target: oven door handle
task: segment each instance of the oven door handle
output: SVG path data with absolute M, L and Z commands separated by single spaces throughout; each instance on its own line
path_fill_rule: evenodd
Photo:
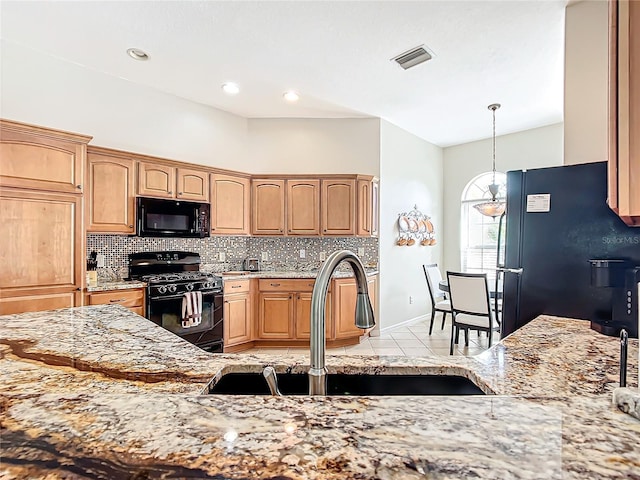
M 150 296 L 149 299 L 152 300 L 172 300 L 179 299 L 184 297 L 184 294 L 176 294 L 178 295 L 164 296 Z M 222 290 L 209 290 L 205 291 L 201 290 L 199 291 L 201 292 L 203 297 L 207 295 L 215 295 L 217 294 L 222 295 Z

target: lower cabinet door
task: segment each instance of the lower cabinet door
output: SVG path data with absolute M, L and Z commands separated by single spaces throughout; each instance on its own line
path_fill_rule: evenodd
M 230 346 L 251 341 L 250 295 L 248 293 L 226 296 L 224 300 L 224 346 Z
M 293 317 L 294 313 L 294 297 L 292 293 L 262 292 L 259 295 L 258 309 L 259 307 L 258 334 L 259 338 L 264 339 L 294 339 L 294 333 Z
M 362 335 L 364 332 L 355 326 L 355 310 L 357 294 L 357 286 L 354 278 L 338 279 L 334 280 L 334 290 L 333 294 L 334 304 L 335 334 L 336 339 L 353 337 Z
M 73 307 L 80 305 L 76 292 L 66 292 L 62 293 L 57 293 L 38 295 L 27 295 L 0 299 L 0 315 L 6 315 L 20 313 L 40 311 Z
M 296 293 L 295 333 L 297 339 L 310 339 L 311 306 L 312 293 L 306 292 Z M 329 293 L 327 299 L 325 313 L 325 334 L 327 339 L 333 338 L 332 329 L 333 325 L 331 311 L 331 297 Z

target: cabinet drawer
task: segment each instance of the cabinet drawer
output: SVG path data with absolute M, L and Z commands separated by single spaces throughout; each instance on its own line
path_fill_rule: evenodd
M 127 307 L 135 307 L 142 306 L 144 301 L 144 291 L 140 289 L 138 290 L 117 290 L 90 294 L 89 299 L 89 305 L 112 304 L 118 304 Z
M 224 295 L 239 293 L 249 292 L 250 286 L 250 282 L 247 278 L 246 280 L 224 280 Z
M 311 292 L 315 283 L 315 279 L 312 278 L 308 279 L 263 279 L 259 280 L 259 291 L 277 291 L 300 292 Z

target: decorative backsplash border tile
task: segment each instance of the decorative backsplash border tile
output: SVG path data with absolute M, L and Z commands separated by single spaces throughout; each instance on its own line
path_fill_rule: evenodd
M 128 275 L 127 268 L 129 253 L 149 251 L 176 250 L 198 252 L 201 256 L 203 270 L 214 272 L 237 270 L 241 269 L 244 258 L 253 257 L 260 259 L 262 270 L 311 270 L 319 268 L 321 251 L 328 255 L 337 249 L 348 249 L 357 253 L 360 247 L 364 252 L 360 257 L 366 266 L 375 268 L 378 264 L 378 238 L 340 237 L 256 237 L 234 236 L 214 236 L 202 239 L 196 238 L 168 238 L 140 237 L 121 235 L 87 234 L 86 255 L 93 251 L 105 255 L 105 269 L 99 269 L 99 277 L 124 278 Z M 267 261 L 261 261 L 263 252 L 267 253 Z M 220 262 L 220 253 L 224 253 L 225 260 Z M 300 258 L 300 250 L 304 250 L 305 258 Z

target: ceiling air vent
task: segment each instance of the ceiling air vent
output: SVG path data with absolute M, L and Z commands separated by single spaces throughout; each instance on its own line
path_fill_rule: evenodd
M 424 62 L 431 60 L 432 56 L 423 46 L 419 46 L 401 54 L 393 58 L 392 60 L 398 63 L 405 70 Z

